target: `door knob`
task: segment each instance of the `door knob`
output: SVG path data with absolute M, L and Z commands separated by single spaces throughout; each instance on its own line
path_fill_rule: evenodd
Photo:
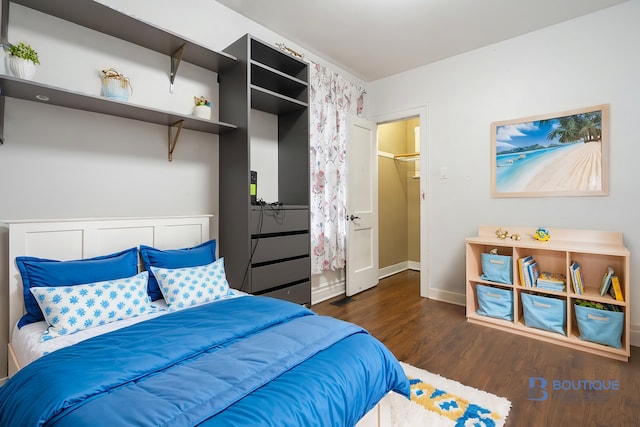
M 360 219 L 360 217 L 356 216 L 355 217 L 352 213 L 352 215 L 350 215 L 349 219 L 352 221 L 356 219 Z

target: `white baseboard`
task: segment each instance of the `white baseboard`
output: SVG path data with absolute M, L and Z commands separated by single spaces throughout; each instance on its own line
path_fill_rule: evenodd
M 378 278 L 381 279 L 388 277 L 406 270 L 408 269 L 408 260 L 397 264 L 381 268 L 378 271 Z
M 406 270 L 411 270 L 420 271 L 420 262 L 412 261 L 405 261 L 397 264 L 385 267 L 379 269 L 378 278 L 381 279 L 388 277 Z
M 421 265 L 419 261 L 408 261 L 408 269 L 416 271 L 421 271 Z
M 630 343 L 631 345 L 636 347 L 640 347 L 640 324 L 631 324 L 630 331 Z
M 338 271 L 326 271 L 321 274 L 312 276 L 311 285 L 312 292 L 311 299 L 313 305 L 337 296 L 344 294 L 346 289 L 345 274 L 344 270 L 340 270 Z
M 429 298 L 440 301 L 462 306 L 466 306 L 466 295 L 449 291 L 438 289 L 431 288 L 429 291 Z

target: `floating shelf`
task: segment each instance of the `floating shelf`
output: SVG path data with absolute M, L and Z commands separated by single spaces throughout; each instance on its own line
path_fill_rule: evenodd
M 145 48 L 173 57 L 181 51 L 181 60 L 218 73 L 234 65 L 238 61 L 235 57 L 226 53 L 218 52 L 199 45 L 190 40 L 146 22 L 94 1 L 80 0 L 53 1 L 47 0 L 11 0 L 12 3 L 19 4 L 35 10 L 132 43 Z
M 219 122 L 208 121 L 187 115 L 165 111 L 131 103 L 109 99 L 104 97 L 85 94 L 5 75 L 0 75 L 0 94 L 4 96 L 47 104 L 121 117 L 151 123 L 169 126 L 173 126 L 176 122 L 184 121 L 183 128 L 214 134 L 220 134 L 237 129 L 235 125 Z

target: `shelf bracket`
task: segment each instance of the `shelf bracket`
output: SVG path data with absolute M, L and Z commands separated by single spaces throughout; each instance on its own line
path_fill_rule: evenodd
M 168 127 L 168 160 L 172 162 L 172 156 L 176 145 L 179 138 L 180 133 L 184 124 L 184 120 L 180 120 L 173 124 Z M 177 131 L 174 137 L 172 130 L 177 127 Z
M 173 93 L 174 82 L 184 51 L 186 44 L 184 44 L 171 55 L 171 60 L 170 83 L 170 93 Z

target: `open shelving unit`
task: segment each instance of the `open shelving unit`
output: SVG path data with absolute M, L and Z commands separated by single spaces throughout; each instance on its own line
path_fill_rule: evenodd
M 219 73 L 233 66 L 238 61 L 233 56 L 206 48 L 180 36 L 91 0 L 67 0 L 63 2 L 54 2 L 43 0 L 2 0 L 2 11 L 0 36 L 2 45 L 6 45 L 9 19 L 9 3 L 15 3 L 32 9 L 117 38 L 166 55 L 170 58 L 170 81 L 172 84 L 182 60 L 214 72 Z M 9 97 L 120 117 L 168 126 L 169 161 L 171 157 L 182 128 L 212 134 L 220 134 L 237 129 L 234 124 L 199 119 L 194 117 L 92 95 L 21 79 L 5 75 L 0 75 L 0 143 L 3 143 L 4 111 L 4 97 Z M 176 134 L 171 131 L 177 129 Z
M 481 226 L 477 237 L 465 239 L 466 251 L 466 313 L 468 321 L 474 323 L 624 361 L 628 361 L 630 354 L 630 252 L 624 247 L 622 234 L 618 232 L 587 230 L 550 230 L 551 239 L 545 242 L 534 240 L 533 235 L 535 230 L 521 227 L 505 227 L 512 235 L 519 234 L 520 240 L 497 238 L 496 233 L 500 226 Z M 624 320 L 620 348 L 613 347 L 581 339 L 574 306 L 578 299 L 615 305 L 624 313 Z M 565 335 L 527 326 L 524 321 L 521 293 L 532 293 L 558 298 L 566 304 Z M 513 291 L 513 321 L 499 319 L 478 314 L 478 301 L 476 288 L 478 284 Z M 566 282 L 564 291 L 555 291 L 534 287 L 525 287 L 520 280 L 517 259 L 532 255 L 538 265 L 538 270 L 565 274 Z M 512 257 L 513 285 L 488 281 L 482 278 L 481 254 L 496 248 L 499 254 Z M 617 301 L 607 294 L 601 297 L 599 290 L 602 277 L 608 266 L 613 268 L 620 281 L 625 301 Z M 574 260 L 581 266 L 585 283 L 585 292 L 581 295 L 574 291 L 569 267 Z
M 220 164 L 220 209 L 220 221 L 225 224 L 220 230 L 220 241 L 225 257 L 225 268 L 230 282 L 248 292 L 279 297 L 303 304 L 311 304 L 311 275 L 309 221 L 309 151 L 308 64 L 250 35 L 246 35 L 224 50 L 239 59 L 237 65 L 220 74 L 220 103 L 226 107 L 220 114 L 220 118 L 237 124 L 238 131 L 221 135 L 220 156 L 226 160 Z M 278 203 L 252 205 L 249 194 L 251 166 L 251 109 L 276 115 L 277 124 L 277 191 Z

